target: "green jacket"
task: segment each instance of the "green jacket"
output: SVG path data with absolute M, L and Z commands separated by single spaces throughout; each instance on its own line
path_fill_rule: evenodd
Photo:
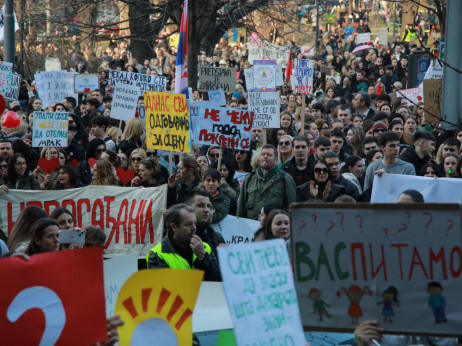
M 28 190 L 41 190 L 40 184 L 36 178 L 32 175 L 25 175 L 25 176 L 19 179 L 14 183 L 10 181 L 6 180 L 5 183 L 9 189 Z
M 213 216 L 212 223 L 215 224 L 219 222 L 225 218 L 229 213 L 231 200 L 230 196 L 224 191 L 226 190 L 218 186 L 218 195 L 214 196 L 212 202 L 212 204 L 215 210 L 213 214 Z
M 262 208 L 266 204 L 272 202 L 279 202 L 288 207 L 292 203 L 296 201 L 296 186 L 292 177 L 277 166 L 267 177 L 263 177 L 260 168 L 247 175 L 241 188 L 240 195 L 238 203 L 237 216 L 252 219 L 257 219 Z

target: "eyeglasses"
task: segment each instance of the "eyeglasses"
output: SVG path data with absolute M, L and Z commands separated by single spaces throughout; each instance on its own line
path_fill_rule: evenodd
M 133 157 L 132 156 L 131 161 L 137 162 L 141 162 L 143 159 L 144 158 L 138 157 Z
M 96 152 L 99 153 L 103 153 L 104 151 L 104 149 L 97 149 Z
M 236 150 L 235 154 L 239 154 L 238 153 L 242 155 L 247 153 L 247 151 L 243 150 Z
M 209 157 L 217 157 L 218 159 L 219 155 L 220 154 L 209 154 Z
M 25 162 L 17 162 L 16 161 L 15 166 L 27 166 L 27 163 Z
M 373 131 L 374 133 L 377 132 L 384 132 L 387 130 L 383 129 L 377 129 Z
M 282 142 L 283 141 L 279 142 L 279 146 L 289 146 L 290 145 L 290 141 L 286 141 Z
M 0 169 L 7 169 L 8 167 L 8 165 L 0 165 Z
M 155 152 L 146 152 L 146 155 L 149 157 L 156 157 L 157 155 L 157 153 Z
M 323 173 L 325 174 L 328 173 L 328 169 L 326 168 L 316 168 L 315 167 L 314 172 L 318 174 Z

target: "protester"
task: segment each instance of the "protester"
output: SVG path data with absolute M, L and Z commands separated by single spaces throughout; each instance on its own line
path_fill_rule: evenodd
M 32 225 L 30 243 L 24 253 L 28 255 L 33 255 L 46 252 L 55 251 L 59 251 L 60 246 L 59 237 L 59 226 L 56 220 L 48 218 L 41 218 L 43 219 L 36 220 L 34 224 Z

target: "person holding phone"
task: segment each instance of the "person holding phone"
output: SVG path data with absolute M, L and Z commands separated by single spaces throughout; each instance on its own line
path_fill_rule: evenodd
M 55 251 L 59 251 L 60 249 L 59 233 L 60 231 L 58 222 L 56 220 L 49 218 L 43 218 L 38 220 L 33 224 L 32 229 L 31 236 L 31 240 L 24 254 L 33 255 L 41 253 Z
M 167 208 L 168 208 L 177 203 L 183 203 L 192 197 L 200 182 L 199 175 L 199 166 L 194 157 L 188 156 L 183 156 L 180 160 L 177 173 L 171 175 L 168 180 Z

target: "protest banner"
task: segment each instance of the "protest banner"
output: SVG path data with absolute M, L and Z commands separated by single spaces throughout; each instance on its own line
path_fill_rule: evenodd
M 77 93 L 88 93 L 93 91 L 97 89 L 99 89 L 99 79 L 97 74 L 75 74 L 74 77 L 74 92 Z
M 229 309 L 226 300 L 221 282 L 212 282 L 202 281 L 192 317 L 192 327 L 193 333 L 226 329 L 233 329 L 233 324 Z
M 441 114 L 441 108 L 443 100 L 442 97 L 442 79 L 428 79 L 423 81 L 424 108 L 424 115 L 427 123 L 430 123 L 435 125 L 439 123 L 439 118 Z
M 358 44 L 370 42 L 371 40 L 371 33 L 359 33 L 357 36 L 357 42 Z M 373 48 L 372 46 L 371 48 Z
M 9 235 L 21 210 L 28 205 L 34 205 L 43 209 L 49 214 L 56 208 L 61 207 L 68 208 L 72 213 L 75 226 L 81 228 L 87 225 L 99 226 L 105 233 L 107 237 L 105 248 L 105 257 L 109 258 L 128 253 L 136 253 L 143 256 L 163 238 L 163 224 L 160 210 L 166 206 L 166 184 L 159 187 L 143 189 L 111 186 L 89 186 L 76 189 L 41 191 L 10 190 L 8 194 L 0 193 L 0 210 L 4 211 L 0 220 L 0 228 Z
M 413 189 L 418 191 L 423 195 L 425 202 L 432 203 L 462 203 L 462 198 L 460 194 L 452 193 L 455 191 L 462 191 L 462 179 L 444 178 L 435 179 L 430 177 L 425 177 L 396 174 L 388 174 L 386 173 L 381 176 L 374 176 L 371 198 L 371 203 L 396 203 L 401 193 L 406 189 Z
M 304 327 L 346 331 L 354 329 L 360 323 L 367 320 L 376 320 L 386 332 L 443 335 L 460 334 L 462 302 L 460 298 L 460 281 L 462 273 L 461 226 L 461 206 L 453 204 L 397 204 L 379 205 L 367 204 L 363 206 L 315 204 L 293 204 L 291 215 L 292 245 L 294 256 L 295 283 Z
M 406 101 L 407 106 L 414 106 L 415 103 L 422 102 L 424 101 L 423 88 L 422 84 L 421 83 L 418 87 L 409 89 L 399 90 L 396 92 L 396 96 L 399 97 L 403 97 Z
M 3 345 L 88 345 L 107 340 L 107 324 L 104 309 L 103 263 L 103 254 L 101 248 L 96 247 L 81 249 L 75 249 L 71 251 L 52 251 L 32 256 L 27 261 L 19 257 L 3 258 L 0 262 L 0 271 L 4 277 L 8 279 L 8 284 L 1 285 L 0 292 L 0 331 Z
M 109 70 L 109 80 L 108 85 L 112 90 L 110 91 L 111 95 L 117 82 L 118 83 L 123 84 L 136 85 L 140 92 L 140 96 L 144 94 L 144 91 L 156 91 L 161 92 L 166 91 L 167 82 L 167 78 L 162 76 L 154 75 L 150 75 L 132 72 L 112 70 Z
M 302 46 L 301 49 L 301 54 L 304 56 L 309 56 L 307 57 L 314 56 L 315 51 L 315 47 L 313 46 Z
M 233 108 L 213 107 L 208 105 L 200 104 L 196 126 L 195 139 L 195 143 L 235 149 L 246 150 L 250 150 L 250 139 L 254 113 L 250 111 Z
M 120 315 L 124 325 L 118 328 L 118 332 L 121 346 L 128 345 L 149 345 L 154 343 L 160 345 L 191 345 L 193 341 L 192 330 L 192 315 L 204 272 L 199 270 L 162 269 L 144 270 L 134 273 L 124 284 L 119 294 L 116 306 L 116 314 Z
M 199 84 L 198 91 L 205 91 L 222 89 L 226 92 L 234 93 L 236 86 L 236 70 L 232 68 L 201 67 L 200 72 L 199 80 Z
M 254 113 L 253 123 L 252 127 L 259 128 L 280 128 L 280 97 L 278 92 L 248 92 L 248 109 Z
M 42 106 L 44 109 L 54 102 L 61 103 L 65 97 L 69 96 L 74 97 L 77 101 L 78 95 L 74 93 L 74 72 L 52 71 L 50 72 L 42 72 L 35 75 L 36 87 L 43 105 Z
M 304 94 L 311 94 L 313 90 L 314 60 L 299 59 L 295 59 L 294 64 L 294 73 L 292 77 L 295 82 L 295 86 L 294 92 Z
M 45 59 L 45 71 L 62 71 L 61 63 L 60 58 L 50 57 L 46 58 Z
M 423 79 L 442 79 L 443 77 L 443 65 L 439 62 L 440 61 L 436 59 L 431 62 L 431 63 L 429 67 L 426 72 L 426 73 Z
M 226 106 L 226 98 L 223 89 L 219 89 L 217 90 L 209 91 L 208 94 L 209 98 L 209 102 L 211 105 L 218 106 Z
M 146 92 L 144 96 L 146 117 L 146 142 L 148 148 L 189 153 L 191 152 L 189 109 L 185 94 Z
M 261 91 L 270 92 L 276 90 L 276 60 L 255 60 L 253 67 L 253 86 L 252 90 L 257 91 Z
M 232 244 L 247 243 L 251 242 L 254 237 L 255 232 L 261 227 L 259 221 L 245 218 L 242 218 L 230 215 L 227 215 L 223 220 L 216 224 L 211 224 L 211 226 L 214 230 L 222 235 L 224 239 L 227 244 Z
M 9 90 L 11 85 L 11 81 L 13 73 L 13 64 L 8 62 L 0 61 L 0 93 L 3 97 Z
M 305 339 L 300 318 L 300 314 L 293 279 L 291 265 L 285 242 L 281 239 L 274 239 L 262 242 L 250 243 L 218 248 L 218 253 L 220 268 L 223 279 L 223 285 L 225 294 L 234 324 L 234 330 L 238 345 L 305 345 Z
M 245 76 L 246 88 L 248 92 L 253 91 L 254 87 L 253 74 L 253 67 L 244 70 Z M 282 86 L 284 83 L 282 70 L 282 66 L 278 65 L 276 65 L 276 86 Z
M 115 314 L 115 307 L 118 295 L 125 281 L 134 273 L 138 270 L 138 257 L 136 253 L 119 256 L 111 259 L 108 259 L 103 262 L 104 272 L 105 305 L 106 307 L 106 316 L 109 317 Z
M 116 119 L 127 121 L 131 118 L 135 116 L 137 104 L 138 103 L 139 91 L 138 87 L 135 85 L 125 84 L 117 82 L 114 87 L 113 98 L 111 105 L 110 117 Z
M 387 45 L 388 43 L 388 29 L 386 28 L 380 28 L 379 31 L 378 43 L 382 45 Z
M 21 75 L 17 74 L 12 74 L 11 79 L 9 86 L 9 88 L 3 93 L 0 92 L 5 99 L 6 100 L 13 101 L 18 100 L 20 86 L 21 84 Z
M 33 111 L 33 124 L 32 147 L 42 148 L 45 147 L 67 147 L 68 143 L 68 125 L 69 121 L 68 119 L 69 113 L 65 112 L 51 112 Z
M 276 60 L 277 64 L 283 67 L 287 66 L 289 59 L 290 50 L 289 46 L 279 46 L 271 43 L 265 40 L 259 39 L 250 39 L 249 46 L 249 54 L 248 61 L 252 64 L 254 64 L 254 60 Z

